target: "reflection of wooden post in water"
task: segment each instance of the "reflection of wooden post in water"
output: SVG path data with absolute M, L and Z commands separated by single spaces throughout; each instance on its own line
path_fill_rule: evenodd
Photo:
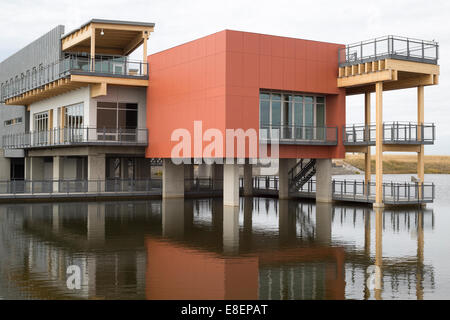
M 364 241 L 365 254 L 367 258 L 370 258 L 371 235 L 371 231 L 370 210 L 365 210 L 364 214 L 365 226 L 365 243 Z M 368 287 L 364 285 L 364 299 L 367 300 L 370 296 L 370 292 Z M 368 277 L 366 276 L 365 280 L 367 281 Z
M 252 225 L 253 203 L 253 198 L 251 197 L 246 197 L 243 199 L 244 203 L 244 217 L 243 230 L 243 234 L 242 245 L 244 249 L 250 249 L 251 247 L 252 231 Z
M 422 283 L 423 281 L 423 277 L 422 273 L 423 273 L 424 250 L 424 243 L 423 220 L 423 212 L 418 212 L 417 239 L 417 259 L 416 282 L 416 296 L 417 300 L 423 300 L 423 287 Z
M 383 221 L 383 209 L 379 208 L 375 208 L 376 220 L 376 247 L 375 260 L 375 264 L 380 270 L 379 274 L 376 274 L 375 287 L 375 300 L 381 300 L 382 288 L 383 285 L 382 280 L 383 275 L 382 268 L 382 243 Z
M 60 208 L 59 204 L 53 204 L 52 209 L 52 228 L 55 233 L 59 232 L 61 224 L 60 221 Z

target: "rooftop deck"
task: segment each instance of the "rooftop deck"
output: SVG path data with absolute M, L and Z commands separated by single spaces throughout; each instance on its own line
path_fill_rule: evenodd
M 439 46 L 437 42 L 433 41 L 429 41 L 390 35 L 382 37 L 350 44 L 344 48 L 339 50 L 338 55 L 339 67 L 343 67 L 382 60 L 387 59 L 394 59 L 433 64 L 436 64 L 439 56 Z
M 37 93 L 49 92 L 58 89 L 60 93 L 74 89 L 83 85 L 79 76 L 118 78 L 122 78 L 132 80 L 148 80 L 148 66 L 147 62 L 131 60 L 125 56 L 96 56 L 93 60 L 89 54 L 67 54 L 64 58 L 45 66 L 37 66 L 30 70 L 18 74 L 6 82 L 1 84 L 0 99 L 0 103 L 13 104 L 18 100 L 25 105 L 29 101 L 33 101 L 32 97 Z M 63 83 L 68 85 L 64 88 L 61 84 L 61 79 L 70 80 Z

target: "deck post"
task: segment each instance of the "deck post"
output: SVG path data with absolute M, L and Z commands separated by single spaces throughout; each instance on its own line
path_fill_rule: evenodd
M 105 191 L 106 173 L 106 163 L 105 154 L 100 154 L 96 155 L 88 155 L 88 192 L 101 192 Z
M 53 182 L 53 192 L 60 192 L 59 187 L 60 187 L 60 183 L 59 182 L 65 178 L 63 177 L 64 171 L 64 158 L 60 156 L 54 156 L 53 159 L 53 178 L 52 176 Z
M 422 85 L 418 87 L 417 93 L 418 105 L 417 109 L 418 113 L 418 126 L 417 137 L 420 142 L 425 137 L 422 137 L 423 132 L 424 116 L 424 86 Z M 420 150 L 417 154 L 417 174 L 419 181 L 419 199 L 423 198 L 420 186 L 424 183 L 424 145 L 420 144 Z
M 364 139 L 366 140 L 368 144 L 367 151 L 365 154 L 365 184 L 366 186 L 370 183 L 371 179 L 371 158 L 370 135 L 370 131 L 371 113 L 370 115 L 371 109 L 371 96 L 370 92 L 366 92 L 365 95 L 365 135 Z M 368 187 L 364 189 L 367 191 Z
M 376 193 L 374 207 L 384 207 L 383 200 L 383 118 L 382 113 L 383 101 L 383 82 L 377 82 L 375 86 L 376 86 Z
M 90 50 L 90 61 L 91 65 L 90 66 L 90 70 L 91 72 L 95 72 L 95 50 L 96 34 L 96 30 L 93 26 L 91 30 Z

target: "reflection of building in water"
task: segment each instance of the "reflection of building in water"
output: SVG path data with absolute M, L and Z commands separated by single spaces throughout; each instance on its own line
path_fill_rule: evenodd
M 0 248 L 2 256 L 10 258 L 9 265 L 17 268 L 7 267 L 0 261 L 1 278 L 8 276 L 17 287 L 16 298 L 66 299 L 75 298 L 119 298 L 124 297 L 132 299 L 144 298 L 145 274 L 145 255 L 143 243 L 128 235 L 138 232 L 145 233 L 151 231 L 150 225 L 159 229 L 160 221 L 160 206 L 152 206 L 150 202 L 130 203 L 99 203 L 44 204 L 1 206 L 0 222 L 2 226 Z M 66 270 L 69 265 L 77 265 L 82 269 L 81 290 L 68 290 L 66 283 L 67 277 Z
M 187 218 L 188 213 L 178 219 L 179 227 L 171 230 L 180 230 L 178 234 L 172 234 L 163 241 L 150 237 L 146 240 L 148 257 L 147 276 L 147 299 L 153 299 L 330 299 L 343 299 L 345 290 L 344 271 L 344 249 L 329 247 L 331 239 L 331 205 L 323 205 L 316 211 L 315 226 L 310 206 L 298 207 L 286 200 L 275 201 L 276 211 L 267 210 L 264 217 L 253 214 L 253 207 L 259 207 L 264 200 L 245 198 L 242 204 L 243 212 L 231 207 L 225 207 L 213 200 L 197 202 L 193 207 L 192 218 Z M 211 250 L 200 239 L 208 239 L 208 233 L 215 229 L 212 225 L 220 223 L 214 215 L 222 216 L 223 243 L 221 251 Z M 166 211 L 167 208 L 179 207 L 178 200 L 163 199 L 162 230 L 169 229 L 174 220 L 172 216 L 179 214 L 179 209 Z M 319 244 L 327 245 L 301 248 L 297 247 L 297 240 L 314 241 L 314 234 Z M 192 224 L 197 228 L 195 238 L 185 233 L 183 224 Z M 270 225 L 277 225 L 277 230 L 273 229 L 267 235 L 261 232 L 268 221 Z M 273 204 L 266 202 L 267 209 Z M 306 222 L 307 226 L 297 226 Z M 205 236 L 199 237 L 200 232 Z
M 293 299 L 328 299 L 355 298 L 361 299 L 393 297 L 422 299 L 426 291 L 434 288 L 433 268 L 427 264 L 424 255 L 425 234 L 434 228 L 433 212 L 427 211 L 385 211 L 378 215 L 370 209 L 260 198 L 242 198 L 239 209 L 225 210 L 221 199 L 144 201 L 140 202 L 9 205 L 0 205 L 0 296 L 15 298 L 157 298 Z M 82 291 L 69 291 L 66 287 L 66 267 L 73 264 L 83 267 Z M 367 268 L 372 265 L 381 266 L 382 288 L 376 292 L 367 287 Z
M 361 248 L 364 252 L 364 260 L 362 260 L 358 248 L 353 248 L 346 253 L 347 287 L 347 292 L 352 292 L 355 288 L 364 287 L 363 299 L 371 298 L 380 299 L 384 297 L 412 298 L 423 299 L 424 289 L 435 289 L 433 267 L 424 263 L 424 232 L 434 230 L 434 214 L 432 210 L 421 209 L 401 210 L 369 210 L 364 208 L 335 206 L 333 210 L 333 229 L 335 233 L 348 232 L 352 229 L 364 229 L 364 242 Z M 380 267 L 380 289 L 369 290 L 366 284 L 369 277 L 366 270 L 370 264 Z

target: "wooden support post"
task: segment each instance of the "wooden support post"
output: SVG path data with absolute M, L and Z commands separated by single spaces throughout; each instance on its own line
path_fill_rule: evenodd
M 95 70 L 95 41 L 96 33 L 95 35 L 96 30 L 93 26 L 91 30 L 91 31 L 90 56 L 91 60 L 90 58 L 91 64 L 90 69 L 93 73 Z
M 418 86 L 418 125 L 419 125 L 417 134 L 418 140 L 422 139 L 424 119 L 424 86 Z M 420 183 L 424 183 L 424 146 L 423 143 L 420 147 L 420 152 L 418 152 L 418 167 L 417 165 L 418 178 L 420 179 Z
M 371 99 L 370 101 L 371 96 L 370 92 L 366 92 L 365 95 L 365 137 L 366 141 L 370 142 L 370 125 L 371 119 L 370 121 L 371 116 L 370 111 L 371 113 Z M 371 180 L 371 148 L 369 145 L 365 154 L 365 183 L 367 187 Z
M 142 66 L 143 70 L 143 75 L 147 75 L 147 36 L 148 38 L 147 34 L 144 33 L 143 36 L 144 40 L 143 41 L 143 59 L 142 63 L 144 64 Z
M 383 100 L 383 82 L 377 82 L 376 85 L 376 199 L 373 207 L 384 207 L 383 200 L 383 118 L 382 114 Z

